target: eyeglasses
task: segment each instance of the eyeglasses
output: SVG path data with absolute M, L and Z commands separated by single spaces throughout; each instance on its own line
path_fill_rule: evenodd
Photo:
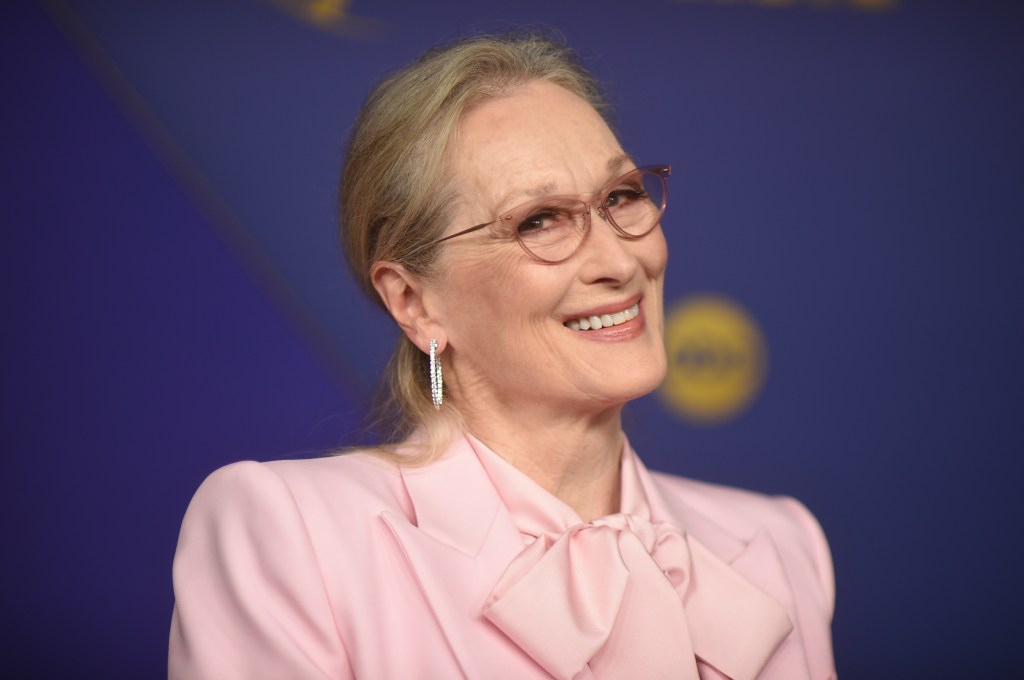
M 505 212 L 496 219 L 438 239 L 426 245 L 434 245 L 497 224 L 497 238 L 514 238 L 528 255 L 541 263 L 556 264 L 569 259 L 584 242 L 590 230 L 592 208 L 596 208 L 597 214 L 614 229 L 619 237 L 628 240 L 636 240 L 650 233 L 659 222 L 665 211 L 667 198 L 666 178 L 671 172 L 671 167 L 666 165 L 652 165 L 637 168 L 608 183 L 595 194 L 597 200 L 591 203 L 584 201 L 581 196 L 552 196 L 536 199 Z

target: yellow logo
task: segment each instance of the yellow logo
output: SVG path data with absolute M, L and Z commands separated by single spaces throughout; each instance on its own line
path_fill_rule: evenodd
M 361 39 L 375 39 L 381 30 L 380 22 L 371 18 L 354 15 L 348 10 L 352 0 L 270 0 L 276 5 L 294 17 L 318 28 L 343 37 Z
M 736 302 L 720 295 L 702 294 L 689 297 L 675 307 L 666 322 L 666 340 L 668 360 L 668 376 L 660 391 L 664 399 L 687 420 L 703 424 L 716 424 L 732 419 L 748 405 L 758 393 L 763 383 L 767 367 L 767 350 L 760 330 L 754 318 Z

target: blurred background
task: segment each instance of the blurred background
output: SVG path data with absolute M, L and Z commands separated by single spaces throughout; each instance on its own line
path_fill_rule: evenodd
M 1024 12 L 1020 3 L 989 0 L 527 0 L 480 3 L 467 0 L 55 0 L 5 3 L 2 13 L 2 296 L 3 608 L 0 661 L 6 677 L 158 677 L 166 675 L 166 644 L 172 607 L 171 564 L 180 520 L 195 488 L 210 471 L 231 461 L 311 456 L 360 440 L 367 404 L 396 334 L 386 318 L 361 297 L 342 267 L 334 225 L 336 181 L 345 134 L 373 82 L 442 39 L 527 24 L 557 28 L 608 86 L 623 144 L 641 163 L 670 163 L 668 314 L 669 377 L 662 390 L 630 408 L 627 433 L 650 468 L 800 498 L 818 516 L 831 541 L 839 590 L 833 635 L 842 678 L 1021 677 L 1024 592 L 1019 580 L 1024 440 L 1021 426 L 1024 187 Z

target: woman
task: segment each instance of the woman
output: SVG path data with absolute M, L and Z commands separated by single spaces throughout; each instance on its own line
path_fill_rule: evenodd
M 403 333 L 389 370 L 396 444 L 319 460 L 234 464 L 213 474 L 199 489 L 184 520 L 174 568 L 176 603 L 170 646 L 170 675 L 183 678 L 825 678 L 834 674 L 829 633 L 834 589 L 828 548 L 816 522 L 799 503 L 647 472 L 620 430 L 623 404 L 654 389 L 664 377 L 662 287 L 667 251 L 660 224 L 666 201 L 668 166 L 637 166 L 610 130 L 593 80 L 568 49 L 546 38 L 478 37 L 430 52 L 380 85 L 368 99 L 352 134 L 341 186 L 342 230 L 350 266 L 369 294 L 383 304 Z

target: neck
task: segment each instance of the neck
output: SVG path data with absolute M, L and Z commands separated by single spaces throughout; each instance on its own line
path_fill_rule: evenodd
M 572 416 L 550 416 L 551 410 L 536 408 L 533 413 L 505 410 L 498 414 L 463 414 L 468 430 L 489 447 L 548 491 L 575 510 L 584 522 L 619 512 L 621 482 L 620 475 L 623 440 L 621 429 L 621 404 L 595 414 Z M 514 412 L 515 418 L 507 417 Z

